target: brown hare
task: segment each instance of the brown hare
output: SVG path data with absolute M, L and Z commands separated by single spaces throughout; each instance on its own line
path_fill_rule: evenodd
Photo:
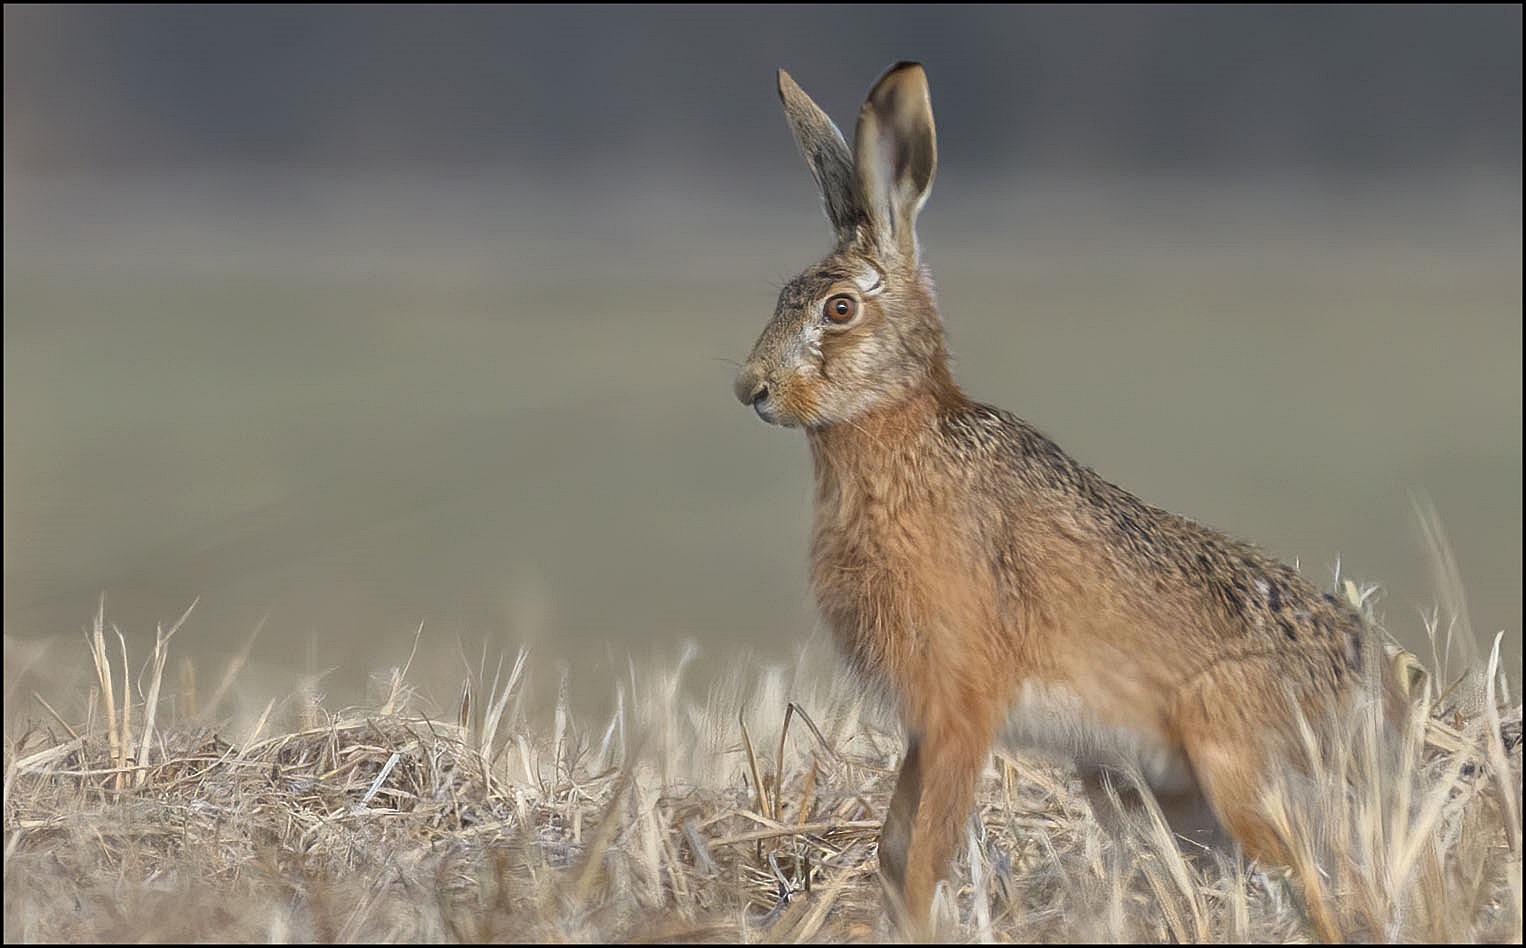
M 926 78 L 920 64 L 900 62 L 877 81 L 860 112 L 852 149 L 830 118 L 781 70 L 778 89 L 792 132 L 815 178 L 838 243 L 830 255 L 789 282 L 735 383 L 735 394 L 767 423 L 804 429 L 814 463 L 815 495 L 810 575 L 822 617 L 854 670 L 886 691 L 907 729 L 908 745 L 879 843 L 880 867 L 915 933 L 927 935 L 932 898 L 972 809 L 977 779 L 994 744 L 1044 751 L 1076 762 L 1095 806 L 1104 774 L 1133 774 L 1147 785 L 1182 832 L 1227 830 L 1254 859 L 1286 866 L 1289 850 L 1259 806 L 1263 789 L 1300 740 L 1297 721 L 1348 706 L 1363 683 L 1361 619 L 1353 609 L 1254 548 L 1143 502 L 1084 467 L 1022 419 L 968 398 L 951 377 L 942 324 L 914 228 L 936 168 L 935 132 Z M 1339 937 L 1330 920 L 1313 919 L 1323 938 Z

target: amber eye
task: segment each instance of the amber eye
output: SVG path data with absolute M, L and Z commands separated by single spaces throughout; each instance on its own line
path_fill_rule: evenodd
M 850 295 L 844 294 L 839 294 L 828 299 L 825 303 L 823 313 L 826 318 L 834 323 L 843 324 L 852 320 L 858 311 L 858 301 Z

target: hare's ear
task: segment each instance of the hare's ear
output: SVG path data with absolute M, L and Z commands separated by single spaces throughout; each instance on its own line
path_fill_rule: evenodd
M 936 169 L 936 147 L 934 123 L 925 73 L 919 63 L 901 62 L 885 73 L 872 89 L 860 113 L 856 133 L 856 166 L 859 201 L 866 214 L 876 243 L 884 253 L 896 253 L 908 260 L 917 260 L 915 220 L 929 194 Z
M 858 206 L 855 194 L 853 157 L 840 130 L 782 68 L 778 73 L 778 89 L 794 139 L 808 164 L 819 189 L 827 218 L 840 238 L 850 235 L 864 218 Z

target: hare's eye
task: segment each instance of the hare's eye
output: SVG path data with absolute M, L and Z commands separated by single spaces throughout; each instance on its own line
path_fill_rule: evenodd
M 826 318 L 834 323 L 843 324 L 852 320 L 858 311 L 858 301 L 849 294 L 839 294 L 828 299 L 825 304 L 823 313 Z

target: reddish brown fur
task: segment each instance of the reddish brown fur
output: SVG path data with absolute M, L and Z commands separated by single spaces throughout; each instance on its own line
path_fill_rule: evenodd
M 920 68 L 903 64 L 883 77 L 870 96 L 858 133 L 893 137 L 895 148 L 859 149 L 859 163 L 883 153 L 910 155 L 910 165 L 859 176 L 860 191 L 890 180 L 890 222 L 854 195 L 829 194 L 826 204 L 840 235 L 836 252 L 784 288 L 778 309 L 737 380 L 737 395 L 769 421 L 805 427 L 816 474 L 810 575 L 822 615 L 853 668 L 889 692 L 908 730 L 908 749 L 882 835 L 879 857 L 892 890 L 923 934 L 931 902 L 972 806 L 976 779 L 997 736 L 1027 727 L 1026 707 L 1050 743 L 1071 744 L 1095 800 L 1111 741 L 1157 769 L 1145 777 L 1169 811 L 1210 811 L 1255 859 L 1286 864 L 1291 854 L 1259 807 L 1263 788 L 1295 754 L 1298 715 L 1316 719 L 1349 703 L 1363 667 L 1360 620 L 1353 610 L 1254 548 L 1140 501 L 1074 461 L 1052 442 L 1014 416 L 969 400 L 951 379 L 932 287 L 909 234 L 932 177 L 931 113 Z M 834 126 L 783 76 L 780 91 L 819 182 L 841 180 L 853 161 Z M 860 297 L 861 313 L 845 327 L 821 320 L 821 301 L 844 292 Z M 900 148 L 903 136 L 922 136 L 916 148 Z M 1339 936 L 1325 919 L 1318 925 L 1324 938 Z
M 1171 557 L 1131 565 L 1090 509 L 1060 497 L 984 493 L 960 444 L 946 441 L 947 420 L 974 407 L 951 385 L 838 425 L 808 430 L 817 480 L 811 575 L 823 616 L 855 669 L 889 688 L 908 730 L 912 747 L 885 832 L 905 836 L 882 847 L 882 862 L 903 891 L 912 918 L 923 918 L 970 809 L 976 777 L 1020 684 L 1033 678 L 1074 688 L 1091 714 L 1118 725 L 1152 728 L 1187 757 L 1216 814 L 1252 856 L 1276 863 L 1289 862 L 1281 843 L 1257 810 L 1272 755 L 1291 751 L 1293 713 L 1282 690 L 1293 686 L 1309 716 L 1328 708 L 1349 668 L 1334 635 L 1319 635 L 1308 618 L 1306 646 L 1225 618 L 1217 604 L 1191 584 L 1172 589 Z M 1258 553 L 1167 513 L 1140 505 L 1158 544 L 1176 552 L 1199 545 L 1250 574 L 1282 572 Z M 1326 629 L 1354 635 L 1357 620 L 1298 581 L 1292 591 L 1327 621 Z M 1011 555 L 998 569 L 971 568 L 989 559 L 990 535 L 977 527 L 1001 513 L 1007 522 L 999 542 Z M 1079 467 L 1083 482 L 1116 502 L 1127 496 Z M 912 820 L 909 835 L 897 824 Z

